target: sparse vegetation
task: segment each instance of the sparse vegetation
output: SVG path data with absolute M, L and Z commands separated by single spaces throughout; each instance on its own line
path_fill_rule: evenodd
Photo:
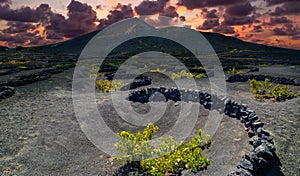
M 156 69 L 149 70 L 151 71 L 149 72 L 156 73 L 163 73 L 167 70 L 158 68 Z
M 89 74 L 89 78 L 99 78 L 104 76 L 104 74 L 102 73 L 98 73 L 96 74 Z
M 124 83 L 122 82 L 124 81 L 114 80 L 111 81 L 107 80 L 97 80 L 96 79 L 95 86 L 97 90 L 101 90 L 103 93 L 107 93 L 108 92 L 120 90 L 120 89 Z
M 203 133 L 203 129 L 200 129 L 198 135 L 193 137 L 191 141 L 187 143 L 175 141 L 171 136 L 161 139 L 161 143 L 158 147 L 154 147 L 150 145 L 153 133 L 157 131 L 158 127 L 151 123 L 144 129 L 142 133 L 138 131 L 135 135 L 129 132 L 123 131 L 119 133 L 120 139 L 115 145 L 119 151 L 122 156 L 115 159 L 123 163 L 127 162 L 138 166 L 149 173 L 149 175 L 160 176 L 164 175 L 173 174 L 179 171 L 179 169 L 191 169 L 193 172 L 204 168 L 211 163 L 203 154 L 202 151 L 205 147 L 209 146 L 211 142 L 209 135 Z M 160 158 L 149 158 L 156 155 Z
M 237 70 L 234 66 L 233 68 L 228 70 L 227 73 L 232 74 L 241 74 L 245 73 L 245 72 L 241 70 Z
M 202 73 L 200 74 L 196 74 L 190 73 L 185 70 L 181 70 L 180 72 L 176 72 L 172 73 L 171 78 L 173 80 L 182 79 L 186 78 L 189 79 L 194 78 L 199 79 L 204 77 L 206 75 Z
M 257 65 L 261 67 L 266 67 L 268 65 L 264 63 Z
M 263 83 L 255 80 L 249 80 L 250 86 L 250 91 L 254 94 L 257 99 L 271 99 L 279 101 L 283 101 L 284 100 L 293 98 L 296 96 L 293 92 L 289 90 L 290 88 L 290 87 L 286 85 L 281 86 L 279 85 L 275 85 L 272 89 L 272 84 L 269 79 L 266 78 L 264 82 Z
M 176 72 L 172 73 L 171 78 L 173 80 L 181 79 L 186 78 L 191 79 L 189 78 L 193 78 L 193 74 L 188 72 L 185 70 L 181 70 L 180 72 Z

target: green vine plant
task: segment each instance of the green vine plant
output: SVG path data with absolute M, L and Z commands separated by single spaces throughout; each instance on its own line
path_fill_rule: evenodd
M 98 90 L 100 90 L 104 93 L 107 93 L 108 92 L 120 90 L 120 89 L 124 83 L 123 81 L 115 80 L 110 81 L 108 80 L 96 80 L 95 84 L 95 88 Z
M 251 80 L 249 80 L 250 87 L 250 91 L 254 94 L 256 98 L 261 100 L 265 99 L 269 99 L 279 101 L 283 101 L 287 99 L 291 99 L 300 95 L 294 93 L 288 89 L 290 89 L 290 86 L 285 85 L 281 86 L 278 84 L 274 86 L 273 85 L 270 81 L 270 79 L 266 78 L 264 82 L 260 82 L 253 79 Z
M 190 73 L 185 70 L 181 70 L 180 72 L 173 72 L 171 76 L 171 79 L 174 80 L 182 79 L 186 78 L 189 79 L 194 78 L 199 79 L 204 77 L 206 75 L 202 73 L 200 74 L 198 74 Z
M 241 74 L 245 73 L 245 72 L 241 70 L 237 70 L 234 66 L 233 68 L 228 70 L 227 73 L 232 74 Z
M 161 138 L 161 143 L 156 147 L 150 145 L 151 140 L 154 132 L 156 132 L 159 128 L 152 123 L 149 124 L 142 133 L 138 131 L 135 135 L 129 132 L 123 131 L 119 133 L 119 141 L 115 145 L 121 155 L 120 157 L 116 157 L 115 159 L 123 164 L 128 163 L 139 167 L 145 171 L 150 175 L 159 176 L 167 175 L 177 173 L 181 169 L 191 169 L 191 171 L 196 171 L 203 168 L 207 167 L 211 162 L 203 155 L 202 150 L 207 147 L 211 144 L 211 140 L 209 135 L 204 133 L 202 129 L 200 129 L 198 135 L 193 137 L 191 141 L 186 143 L 182 142 L 176 142 L 172 136 Z M 158 158 L 154 158 L 154 156 L 159 156 Z

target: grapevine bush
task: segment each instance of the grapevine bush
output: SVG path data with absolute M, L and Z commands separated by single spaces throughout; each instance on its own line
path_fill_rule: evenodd
M 117 157 L 116 159 L 124 164 L 126 162 L 137 165 L 145 171 L 146 171 L 151 175 L 157 176 L 161 176 L 170 174 L 178 172 L 181 169 L 191 169 L 192 171 L 196 171 L 204 168 L 210 164 L 210 161 L 203 155 L 202 150 L 210 145 L 211 141 L 209 135 L 203 133 L 203 129 L 200 129 L 198 135 L 193 137 L 191 141 L 186 143 L 182 142 L 178 142 L 174 140 L 172 136 L 161 138 L 161 142 L 159 146 L 155 147 L 151 146 L 150 143 L 153 133 L 157 131 L 158 127 L 151 123 L 144 129 L 143 133 L 137 132 L 135 135 L 129 132 L 123 131 L 118 134 L 120 138 L 118 142 L 115 146 L 121 154 L 121 157 Z M 154 156 L 160 156 L 157 158 L 150 158 Z
M 112 80 L 113 81 L 105 80 L 96 80 L 95 85 L 95 86 L 97 90 L 101 90 L 104 94 L 105 93 L 113 91 L 120 90 L 120 89 L 124 83 L 122 82 L 124 81 Z
M 290 88 L 289 86 L 285 85 L 282 86 L 278 85 L 273 86 L 273 85 L 270 81 L 270 79 L 266 78 L 264 82 L 260 82 L 253 79 L 251 80 L 249 80 L 250 87 L 250 91 L 254 94 L 256 98 L 260 99 L 269 98 L 267 99 L 275 98 L 275 100 L 280 101 L 293 98 L 297 96 L 293 92 L 289 90 Z
M 173 80 L 181 79 L 185 78 L 189 79 L 194 78 L 199 79 L 204 77 L 206 75 L 204 74 L 196 74 L 190 73 L 185 70 L 181 70 L 180 72 L 176 72 L 172 73 L 171 78 Z
M 242 74 L 246 72 L 239 70 L 238 70 L 234 67 L 233 68 L 228 70 L 227 73 L 232 74 Z

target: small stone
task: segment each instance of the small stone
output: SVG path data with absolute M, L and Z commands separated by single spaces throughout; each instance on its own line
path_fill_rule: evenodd
M 240 167 L 247 170 L 251 172 L 253 171 L 253 164 L 248 160 L 244 158 L 242 158 L 238 164 L 238 167 Z
M 252 176 L 252 174 L 250 172 L 246 170 L 241 168 L 239 168 L 235 169 L 231 174 L 230 172 L 229 176 Z
M 250 128 L 247 133 L 249 138 L 254 137 L 252 136 L 256 136 L 255 135 L 254 131 Z
M 254 151 L 258 157 L 261 157 L 267 160 L 268 161 L 270 161 L 273 157 L 272 151 L 271 153 L 270 151 L 266 145 L 267 144 L 261 144 L 261 145 L 257 147 Z
M 255 123 L 254 121 L 252 125 L 255 127 L 263 127 L 264 125 L 264 123 L 259 121 L 256 121 Z

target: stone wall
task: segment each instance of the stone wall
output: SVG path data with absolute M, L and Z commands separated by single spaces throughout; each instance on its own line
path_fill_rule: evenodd
M 275 77 L 268 75 L 261 75 L 263 74 L 257 75 L 250 74 L 246 75 L 237 74 L 229 77 L 226 81 L 229 82 L 233 83 L 234 82 L 246 82 L 250 79 L 254 79 L 258 81 L 265 81 L 266 78 L 270 79 L 270 82 L 275 83 L 281 84 L 288 85 L 300 86 L 300 81 L 292 78 L 280 77 Z
M 132 91 L 128 97 L 129 101 L 145 103 L 152 101 L 154 102 L 159 101 L 167 101 L 169 100 L 177 102 L 177 101 L 194 102 L 200 103 L 205 108 L 210 110 L 215 109 L 231 118 L 233 118 L 240 121 L 244 126 L 249 138 L 249 144 L 253 146 L 253 150 L 249 152 L 242 157 L 235 170 L 234 170 L 228 175 L 233 176 L 238 175 L 242 176 L 263 175 L 280 175 L 280 162 L 275 152 L 273 137 L 270 134 L 264 127 L 264 123 L 260 119 L 254 110 L 241 103 L 238 103 L 226 97 L 218 97 L 203 91 L 197 90 L 172 88 L 168 89 L 163 87 L 157 88 L 151 87 Z M 164 98 L 155 95 L 156 92 L 163 94 Z

